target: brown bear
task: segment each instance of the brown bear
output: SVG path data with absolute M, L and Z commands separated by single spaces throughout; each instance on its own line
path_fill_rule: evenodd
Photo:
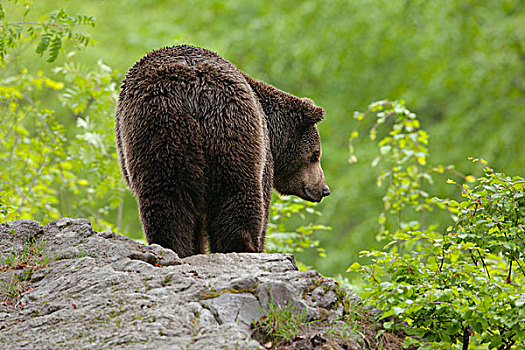
M 263 252 L 272 187 L 283 195 L 295 195 L 306 200 L 317 202 L 330 193 L 320 163 L 321 151 L 319 134 L 315 124 L 324 118 L 324 110 L 307 98 L 298 98 L 263 82 L 254 80 L 217 54 L 205 49 L 184 45 L 154 50 L 138 61 L 128 72 L 122 85 L 116 115 L 116 139 L 123 176 L 138 202 L 141 219 L 147 241 L 173 250 L 181 257 L 206 252 L 207 244 L 211 252 Z

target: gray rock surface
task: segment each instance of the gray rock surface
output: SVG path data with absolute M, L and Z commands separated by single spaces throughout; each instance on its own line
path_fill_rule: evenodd
M 44 247 L 48 263 L 43 266 L 20 265 L 15 268 L 7 268 L 4 262 L 0 266 L 0 300 L 0 348 L 25 349 L 258 349 L 263 347 L 252 336 L 250 326 L 271 303 L 282 306 L 293 304 L 297 310 L 304 310 L 310 320 L 328 317 L 335 320 L 343 314 L 343 302 L 336 292 L 335 281 L 323 278 L 317 271 L 298 271 L 293 256 L 286 254 L 216 254 L 192 256 L 182 260 L 173 252 L 156 245 L 147 246 L 109 231 L 94 233 L 88 220 L 64 218 L 42 227 L 36 221 L 22 220 L 0 224 L 0 252 L 4 258 L 22 253 L 27 242 L 37 242 Z M 6 291 L 8 286 L 23 279 L 18 296 L 9 298 Z

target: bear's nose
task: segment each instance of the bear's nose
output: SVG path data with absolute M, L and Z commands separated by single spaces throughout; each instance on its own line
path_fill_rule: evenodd
M 326 197 L 327 196 L 331 194 L 329 193 L 331 193 L 329 188 L 328 187 L 327 185 L 324 189 L 323 187 L 322 193 L 322 197 Z

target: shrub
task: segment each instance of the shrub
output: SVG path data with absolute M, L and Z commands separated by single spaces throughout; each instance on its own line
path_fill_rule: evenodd
M 5 10 L 0 4 L 0 64 L 3 71 L 0 82 L 0 220 L 5 221 L 21 218 L 30 218 L 47 222 L 63 216 L 76 216 L 89 217 L 96 228 L 116 228 L 107 219 L 110 211 L 116 212 L 122 200 L 124 189 L 119 170 L 113 134 L 112 117 L 116 96 L 116 83 L 119 79 L 118 73 L 100 62 L 94 71 L 73 63 L 54 68 L 57 77 L 51 78 L 42 71 L 32 72 L 20 62 L 24 48 L 34 46 L 36 55 L 47 55 L 47 62 L 54 62 L 67 46 L 78 49 L 94 43 L 92 38 L 80 32 L 78 27 L 94 27 L 94 18 L 84 15 L 70 15 L 60 8 L 34 22 L 28 19 L 31 8 L 31 1 L 11 1 L 13 9 L 17 8 L 22 11 L 22 20 L 13 22 L 7 20 Z M 58 120 L 58 115 L 74 118 L 78 129 L 68 132 Z M 56 105 L 59 99 L 65 108 L 59 110 L 44 106 Z M 71 60 L 74 52 L 70 52 L 67 57 Z
M 512 177 L 493 171 L 484 160 L 474 159 L 484 165 L 484 175 L 477 180 L 472 176 L 463 177 L 466 183 L 460 184 L 452 180 L 447 181 L 461 187 L 462 201 L 433 198 L 422 188 L 432 182 L 432 173 L 454 169 L 450 166 L 429 167 L 426 160 L 428 139 L 415 115 L 406 109 L 402 102 L 383 101 L 371 105 L 368 112 L 355 114 L 359 121 L 372 114 L 377 118 L 369 136 L 375 140 L 376 128 L 392 118 L 392 130 L 379 141 L 380 155 L 373 165 L 386 162 L 389 166 L 379 175 L 378 184 L 387 183 L 386 194 L 383 199 L 385 206 L 379 218 L 379 238 L 388 240 L 383 250 L 363 251 L 362 255 L 371 259 L 370 264 L 353 263 L 349 270 L 360 272 L 370 283 L 366 291 L 366 301 L 382 309 L 381 319 L 392 317 L 390 321 L 384 323 L 384 328 L 403 329 L 408 335 L 404 345 L 416 345 L 422 349 L 456 348 L 461 345 L 463 349 L 481 344 L 491 349 L 521 348 L 525 346 L 525 228 L 525 179 L 518 176 Z M 437 225 L 424 223 L 428 213 L 437 208 L 452 214 L 453 223 L 440 231 Z M 353 131 L 350 140 L 351 160 L 356 161 L 352 143 L 359 134 Z
M 325 253 L 323 248 L 319 246 L 319 241 L 312 238 L 314 232 L 318 230 L 330 230 L 331 228 L 327 226 L 319 224 L 312 224 L 293 226 L 290 220 L 294 217 L 299 217 L 303 220 L 314 215 L 319 216 L 322 214 L 315 208 L 316 204 L 312 203 L 293 197 L 276 197 L 272 202 L 270 209 L 266 245 L 266 251 L 270 252 L 287 253 L 296 253 L 304 251 L 306 249 L 315 249 L 320 257 L 324 257 Z

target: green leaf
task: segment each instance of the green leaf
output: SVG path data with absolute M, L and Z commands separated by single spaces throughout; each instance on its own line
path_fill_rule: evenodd
M 404 313 L 405 309 L 406 308 L 398 307 L 394 307 L 392 310 L 394 315 L 396 315 L 396 316 L 400 314 Z
M 349 272 L 354 271 L 358 271 L 361 267 L 361 266 L 358 262 L 354 262 L 350 267 L 348 267 L 346 271 Z
M 36 48 L 35 52 L 41 56 L 46 51 L 49 46 L 50 42 L 52 38 L 52 34 L 47 33 L 42 35 L 39 43 Z
M 410 177 L 415 178 L 418 173 L 418 169 L 417 166 L 413 165 L 411 165 L 407 168 L 407 172 Z
M 387 154 L 389 151 L 390 153 L 390 151 L 392 147 L 390 145 L 387 145 L 380 147 L 380 153 L 383 155 Z
M 412 237 L 403 232 L 396 232 L 394 235 L 394 239 L 399 240 L 410 240 Z
M 383 324 L 383 328 L 388 329 L 390 329 L 394 323 L 394 321 L 390 321 L 388 322 L 384 322 Z
M 47 61 L 49 63 L 54 62 L 57 58 L 59 54 L 60 50 L 62 46 L 62 40 L 60 36 L 56 35 L 52 40 L 49 46 L 49 57 Z
M 375 129 L 371 129 L 369 133 L 369 137 L 371 141 L 372 139 L 372 141 L 376 139 L 376 137 L 377 133 Z

